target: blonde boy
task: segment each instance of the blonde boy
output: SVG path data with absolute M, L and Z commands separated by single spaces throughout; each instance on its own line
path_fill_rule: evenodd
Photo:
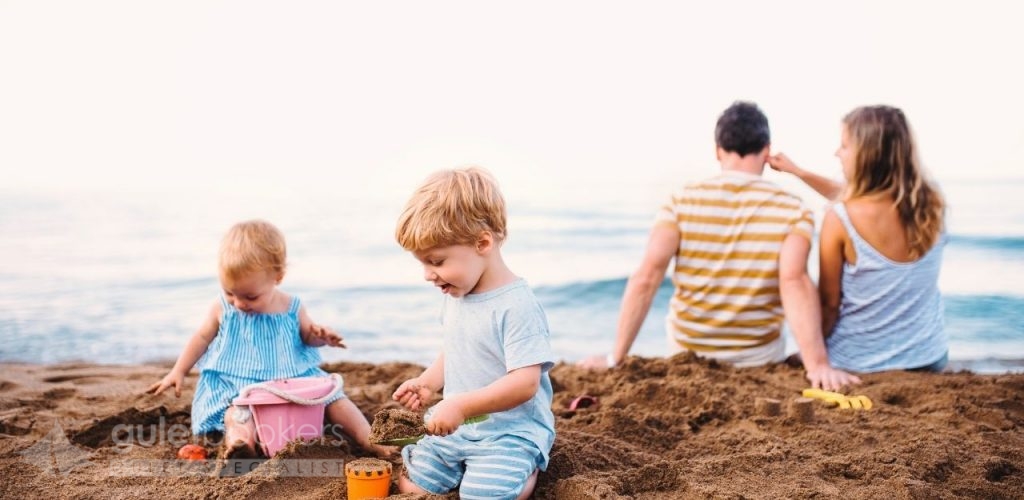
M 494 178 L 482 168 L 473 168 L 436 172 L 415 191 L 397 222 L 396 240 L 423 264 L 425 278 L 445 295 L 442 309 L 443 349 L 432 365 L 417 377 L 403 382 L 392 397 L 414 411 L 423 407 L 437 391 L 443 391 L 443 400 L 428 411 L 425 421 L 428 436 L 402 450 L 405 470 L 398 482 L 402 492 L 443 494 L 458 488 L 462 498 L 526 498 L 532 493 L 539 470 L 546 469 L 554 435 L 554 419 L 551 411 L 552 389 L 548 373 L 554 362 L 545 314 L 526 282 L 505 265 L 499 249 L 506 235 L 506 207 Z M 462 425 L 467 418 L 486 414 L 490 416 L 482 422 Z

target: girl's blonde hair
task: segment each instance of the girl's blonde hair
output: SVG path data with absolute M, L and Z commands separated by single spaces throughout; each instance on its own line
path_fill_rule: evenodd
M 843 123 L 855 149 L 854 166 L 846 197 L 855 197 L 888 192 L 896 206 L 908 242 L 910 257 L 915 259 L 921 257 L 936 243 L 943 228 L 945 202 L 943 197 L 927 178 L 919 160 L 912 133 L 904 113 L 898 108 L 887 106 L 867 106 L 856 108 L 844 117 Z
M 495 179 L 490 173 L 480 167 L 470 167 L 465 169 L 444 170 L 432 174 L 414 193 L 407 203 L 398 221 L 395 234 L 397 242 L 407 251 L 419 251 L 441 246 L 475 243 L 483 232 L 490 232 L 497 243 L 503 241 L 506 236 L 506 205 Z
M 246 274 L 256 271 L 263 271 L 277 273 L 279 279 L 283 277 L 286 267 L 286 246 L 284 237 L 280 230 L 268 222 L 261 220 L 251 220 L 238 223 L 231 227 L 222 239 L 219 252 L 219 271 L 222 278 L 235 280 Z

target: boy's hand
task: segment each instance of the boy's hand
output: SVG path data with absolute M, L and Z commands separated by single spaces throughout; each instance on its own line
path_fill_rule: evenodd
M 454 432 L 458 427 L 464 423 L 466 417 L 459 405 L 450 400 L 443 400 L 433 407 L 430 413 L 430 418 L 424 422 L 427 432 L 433 435 L 446 436 Z
M 423 382 L 418 378 L 414 378 L 403 382 L 393 394 L 392 398 L 411 410 L 418 410 L 424 407 L 427 403 L 433 397 L 434 391 L 421 383 Z
M 330 328 L 325 326 L 319 325 L 314 323 L 310 325 L 309 340 L 310 340 L 309 344 L 315 346 L 322 346 L 326 345 L 334 347 L 347 348 L 343 341 L 343 338 Z
M 175 390 L 175 396 L 180 398 L 182 389 L 184 382 L 184 375 L 175 371 L 172 371 L 165 376 L 161 381 L 154 384 L 149 387 L 146 392 L 154 395 L 158 395 L 165 390 L 173 386 Z

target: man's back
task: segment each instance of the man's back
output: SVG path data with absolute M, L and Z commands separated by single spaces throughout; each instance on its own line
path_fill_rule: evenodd
M 779 257 L 783 241 L 788 234 L 795 232 L 811 240 L 813 232 L 813 218 L 800 199 L 758 175 L 725 169 L 722 174 L 684 188 L 658 213 L 657 222 L 677 227 L 680 243 L 672 275 L 676 288 L 666 319 L 668 335 L 680 348 L 735 363 L 740 366 L 780 361 L 784 355 L 780 329 L 784 318 L 779 289 Z

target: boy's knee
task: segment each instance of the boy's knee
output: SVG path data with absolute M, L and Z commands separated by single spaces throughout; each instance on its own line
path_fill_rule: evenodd
M 429 494 L 429 492 L 420 487 L 407 477 L 405 471 L 402 471 L 399 475 L 397 484 L 400 492 L 401 493 Z
M 459 489 L 460 497 L 473 498 L 485 498 L 499 500 L 515 500 L 519 498 L 523 486 L 505 487 L 483 487 L 463 482 Z
M 523 489 L 517 498 L 517 500 L 524 500 L 530 497 L 535 487 L 539 472 L 536 468 L 528 479 Z
M 469 471 L 461 482 L 459 490 L 461 496 L 483 498 L 503 499 L 512 500 L 529 498 L 534 488 L 538 472 L 536 469 L 524 479 L 522 475 L 501 477 L 497 474 L 490 473 L 482 475 L 476 475 Z
M 528 498 L 532 492 L 532 487 L 527 488 L 527 485 L 517 485 L 509 486 L 505 485 L 499 486 L 482 486 L 464 481 L 459 488 L 459 493 L 461 497 L 472 498 L 483 498 L 507 500 L 515 500 L 523 498 Z

